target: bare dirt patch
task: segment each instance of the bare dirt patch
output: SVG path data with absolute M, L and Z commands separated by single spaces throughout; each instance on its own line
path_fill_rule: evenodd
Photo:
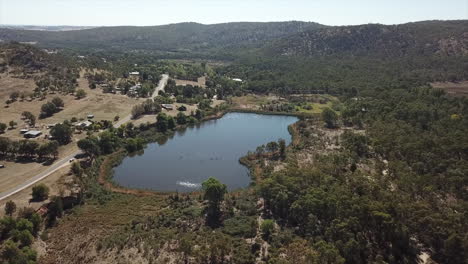
M 193 81 L 185 80 L 175 79 L 176 85 L 184 86 L 189 85 L 195 86 L 199 86 L 203 88 L 207 87 L 206 86 L 206 78 L 204 75 L 203 77 L 199 77 L 197 81 Z
M 464 96 L 468 96 L 468 81 L 464 81 L 460 82 L 439 82 L 431 83 L 432 88 L 437 88 L 445 90 L 449 95 L 461 97 Z

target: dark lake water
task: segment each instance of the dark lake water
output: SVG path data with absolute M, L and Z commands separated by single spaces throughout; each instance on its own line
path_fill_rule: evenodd
M 149 144 L 142 155 L 125 158 L 121 164 L 114 169 L 114 181 L 122 186 L 131 188 L 148 189 L 159 191 L 172 191 L 187 192 L 199 190 L 202 182 L 210 177 L 214 177 L 227 185 L 229 190 L 247 187 L 251 181 L 248 169 L 239 163 L 239 159 L 250 151 L 254 151 L 258 146 L 283 138 L 289 144 L 291 140 L 287 127 L 297 121 L 297 117 L 287 116 L 264 115 L 245 113 L 229 113 L 220 119 L 203 122 L 200 126 L 188 128 L 184 131 L 176 132 L 173 138 L 161 145 L 155 143 Z

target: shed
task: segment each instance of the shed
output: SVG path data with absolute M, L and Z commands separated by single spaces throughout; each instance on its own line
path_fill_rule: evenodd
M 40 131 L 33 130 L 26 132 L 24 135 L 25 138 L 35 138 L 41 135 L 43 133 Z
M 173 110 L 174 108 L 175 107 L 171 104 L 161 104 L 161 107 L 167 110 Z

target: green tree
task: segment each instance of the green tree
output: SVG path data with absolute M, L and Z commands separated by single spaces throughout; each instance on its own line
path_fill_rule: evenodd
M 187 123 L 187 117 L 183 112 L 179 112 L 176 117 L 176 120 L 178 124 L 183 125 Z
M 40 117 L 43 118 L 52 116 L 53 114 L 58 112 L 59 110 L 59 109 L 54 103 L 48 102 L 41 106 L 41 110 Z
M 100 154 L 101 151 L 100 150 L 98 139 L 94 137 L 90 137 L 88 138 L 87 138 L 79 140 L 77 144 L 80 149 L 84 151 L 87 155 L 91 157 L 91 159 L 92 159 Z
M 49 195 L 49 188 L 44 184 L 40 184 L 35 186 L 32 188 L 32 199 L 35 201 L 42 201 L 47 199 Z
M 201 120 L 204 116 L 203 111 L 199 110 L 198 108 L 195 113 L 195 117 L 197 120 Z
M 325 123 L 327 128 L 335 128 L 337 125 L 338 117 L 336 113 L 334 111 L 329 108 L 325 108 L 322 113 L 322 119 Z
M 49 207 L 48 215 L 47 224 L 49 227 L 53 226 L 56 222 L 57 218 L 58 218 L 62 217 L 63 213 L 63 201 L 61 197 L 55 196 L 53 197 L 52 198 Z
M 224 197 L 227 192 L 227 185 L 223 184 L 214 178 L 210 178 L 202 183 L 202 188 L 204 192 L 204 199 L 208 201 L 208 220 L 209 224 L 215 225 L 218 223 L 220 212 L 220 205 L 224 198 Z
M 58 156 L 58 152 L 59 144 L 56 140 L 48 142 L 44 144 L 43 144 L 38 148 L 37 153 L 40 159 L 47 157 L 51 157 L 51 155 L 54 159 Z
M 86 97 L 87 95 L 87 94 L 83 89 L 79 89 L 78 91 L 77 89 L 76 95 L 75 95 L 77 99 L 81 99 Z
M 279 139 L 278 142 L 280 154 L 280 156 L 283 160 L 284 159 L 286 158 L 286 141 L 283 139 Z
M 278 149 L 278 143 L 274 141 L 267 143 L 266 148 L 267 151 L 270 152 L 276 152 Z
M 7 128 L 7 125 L 4 123 L 0 123 L 0 134 L 4 133 Z
M 17 122 L 16 122 L 12 120 L 12 121 L 9 122 L 10 129 L 14 129 L 17 125 Z
M 168 120 L 169 119 L 167 115 L 164 113 L 159 113 L 157 117 L 156 127 L 157 127 L 159 131 L 163 132 L 167 131 L 168 127 L 169 127 Z
M 11 200 L 9 201 L 5 204 L 5 214 L 9 216 L 12 216 L 16 210 L 16 204 L 12 201 Z
M 24 111 L 22 114 L 22 117 L 30 124 L 28 125 L 35 126 L 36 121 L 36 117 L 32 113 L 28 111 Z
M 62 145 L 63 145 L 67 144 L 71 142 L 72 134 L 73 132 L 71 127 L 67 124 L 63 123 L 64 124 L 58 124 L 53 127 L 50 131 L 51 136 L 56 140 Z
M 64 107 L 64 103 L 62 99 L 59 97 L 54 97 L 51 102 L 52 103 L 58 108 L 62 108 Z
M 81 178 L 83 174 L 83 169 L 80 164 L 79 162 L 73 162 L 70 170 L 73 174 L 79 178 Z
M 34 238 L 30 231 L 28 230 L 14 230 L 13 234 L 12 232 L 12 237 L 14 241 L 19 241 L 21 245 L 21 247 L 30 246 L 32 243 Z M 31 225 L 32 227 L 32 224 Z
M 23 247 L 21 250 L 18 246 L 17 243 L 11 240 L 7 240 L 4 244 L 4 245 L 0 254 L 0 259 L 1 259 L 7 262 L 5 263 L 14 264 L 25 264 L 23 263 L 32 264 L 37 260 L 37 253 L 29 248 L 30 247 Z
M 176 127 L 176 123 L 175 119 L 171 116 L 168 116 L 168 129 L 172 129 L 171 130 L 175 128 Z
M 263 236 L 265 240 L 269 240 L 271 237 L 271 236 L 275 229 L 275 223 L 273 220 L 269 219 L 265 219 L 261 224 L 260 228 Z

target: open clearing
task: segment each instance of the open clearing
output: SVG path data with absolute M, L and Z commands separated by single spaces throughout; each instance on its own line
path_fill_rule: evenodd
M 134 99 L 123 95 L 105 94 L 99 89 L 89 89 L 87 80 L 82 76 L 78 81 L 79 85 L 76 89 L 82 89 L 86 91 L 87 97 L 77 101 L 73 95 L 69 95 L 49 94 L 43 102 L 37 99 L 30 102 L 26 100 L 22 102 L 18 101 L 13 103 L 7 108 L 2 108 L 0 116 L 0 122 L 8 124 L 11 120 L 19 123 L 14 129 L 10 129 L 0 136 L 9 138 L 13 140 L 19 140 L 24 139 L 20 133 L 20 129 L 25 128 L 26 124 L 21 118 L 21 114 L 25 111 L 29 111 L 38 116 L 40 112 L 41 105 L 57 96 L 63 99 L 65 106 L 63 110 L 51 117 L 36 120 L 36 129 L 42 131 L 44 135 L 49 134 L 47 130 L 47 124 L 59 123 L 72 118 L 84 119 L 89 114 L 94 114 L 94 120 L 113 120 L 116 115 L 122 118 L 130 114 L 132 107 L 145 99 Z M 5 166 L 0 172 L 0 192 L 8 191 L 38 174 L 44 171 L 49 167 L 35 162 L 27 162 L 23 163 L 10 161 L 1 161 Z M 0 102 L 5 102 L 12 91 L 32 92 L 35 86 L 34 81 L 30 79 L 25 80 L 2 76 L 4 77 L 0 79 Z M 58 160 L 77 151 L 76 141 L 86 136 L 86 133 L 74 135 L 73 142 L 65 146 L 60 147 Z M 33 140 L 43 143 L 47 141 L 43 136 Z
M 199 86 L 203 88 L 207 87 L 206 86 L 206 78 L 204 75 L 203 77 L 199 77 L 197 81 L 182 80 L 178 79 L 174 79 L 176 83 L 176 85 L 181 86 L 191 85 L 194 86 Z
M 468 96 L 468 81 L 464 81 L 460 82 L 439 82 L 431 83 L 431 87 L 442 89 L 446 91 L 449 95 L 456 96 Z

